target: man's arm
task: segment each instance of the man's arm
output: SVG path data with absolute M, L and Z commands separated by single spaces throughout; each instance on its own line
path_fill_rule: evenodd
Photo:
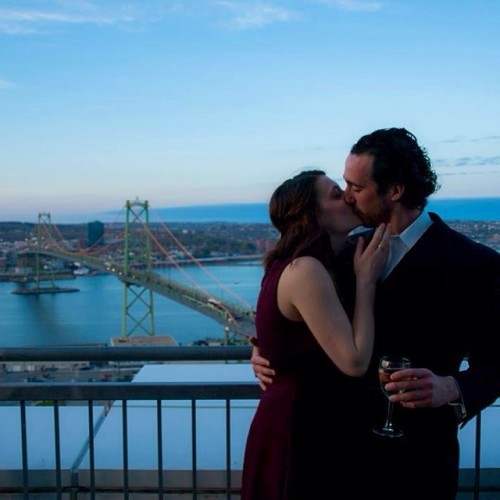
M 448 404 L 452 406 L 463 425 L 500 397 L 500 334 L 498 328 L 500 321 L 500 255 L 489 248 L 479 245 L 462 247 L 463 240 L 459 240 L 451 253 L 449 258 L 458 255 L 457 262 L 453 261 L 453 265 L 460 269 L 459 278 L 454 285 L 461 295 L 456 293 L 456 317 L 450 319 L 450 330 L 457 332 L 457 337 L 467 341 L 467 368 L 446 376 L 439 376 L 424 368 L 401 371 L 392 375 L 388 390 L 406 390 L 406 392 L 391 396 L 391 400 L 396 401 L 409 408 L 428 407 L 436 407 Z
M 268 366 L 270 366 L 269 361 L 261 356 L 260 355 L 259 349 L 252 339 L 252 343 L 253 345 L 251 361 L 253 370 L 256 378 L 258 379 L 260 387 L 264 390 L 266 390 L 267 386 L 273 383 L 273 378 L 275 375 L 275 371 Z

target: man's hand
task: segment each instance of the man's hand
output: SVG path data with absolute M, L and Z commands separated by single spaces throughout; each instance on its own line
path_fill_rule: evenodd
M 400 403 L 403 407 L 412 409 L 416 408 L 433 407 L 438 407 L 457 400 L 461 397 L 457 382 L 453 377 L 449 376 L 444 377 L 435 375 L 431 370 L 423 368 L 410 368 L 408 369 L 398 370 L 391 375 L 391 382 L 386 384 L 386 391 L 397 393 L 390 396 L 390 400 L 395 403 Z
M 275 373 L 273 369 L 269 368 L 269 361 L 266 359 L 260 356 L 259 349 L 258 347 L 254 345 L 252 352 L 251 362 L 254 373 L 259 382 L 260 387 L 266 391 L 267 385 L 272 384 Z

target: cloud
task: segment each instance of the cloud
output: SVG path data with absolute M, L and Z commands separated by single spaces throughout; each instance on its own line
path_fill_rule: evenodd
M 259 2 L 251 3 L 247 1 L 237 2 L 230 0 L 215 0 L 214 5 L 224 8 L 230 11 L 233 15 L 228 24 L 233 28 L 243 30 L 247 29 L 260 28 L 267 25 L 280 22 L 288 22 L 298 17 L 297 14 L 287 9 Z
M 73 12 L 54 12 L 34 10 L 8 10 L 4 9 L 0 11 L 0 33 L 14 35 L 30 34 L 40 32 L 50 26 L 60 25 L 89 24 L 114 24 L 119 21 L 124 23 L 128 19 L 108 16 L 103 13 L 88 14 Z
M 6 80 L 1 80 L 0 78 L 0 90 L 7 89 L 9 89 L 15 87 L 15 84 Z
M 498 171 L 486 170 L 478 170 L 474 171 L 466 171 L 438 173 L 442 177 L 451 177 L 458 176 L 456 177 L 465 176 L 469 177 L 472 175 L 476 176 L 477 175 L 482 175 L 480 176 L 487 175 L 498 174 Z
M 463 167 L 492 166 L 500 166 L 500 156 L 471 156 L 469 157 L 450 158 L 444 159 L 438 159 L 433 162 L 436 166 L 445 167 Z
M 154 21 L 164 16 L 168 13 L 178 10 L 178 2 L 163 3 L 151 2 L 146 4 L 139 2 L 130 2 L 117 5 L 117 1 L 102 0 L 91 2 L 85 1 L 49 0 L 36 3 L 27 0 L 23 1 L 5 2 L 0 9 L 0 34 L 19 35 L 44 32 L 57 26 L 89 24 L 98 25 L 109 25 L 128 24 L 136 22 Z
M 500 135 L 489 135 L 491 136 L 486 136 L 480 137 L 464 140 L 465 139 L 452 138 L 441 141 L 443 143 L 448 144 L 452 144 L 466 142 L 476 143 L 479 142 L 491 141 L 495 142 L 500 140 Z
M 299 17 L 297 13 L 285 8 L 274 5 L 270 2 L 245 0 L 131 0 L 123 3 L 116 0 L 41 0 L 37 2 L 30 0 L 3 0 L 0 9 L 0 34 L 9 35 L 19 35 L 43 33 L 56 27 L 88 24 L 105 26 L 141 24 L 160 21 L 173 14 L 198 15 L 206 9 L 213 14 L 213 9 L 229 12 L 230 18 L 226 24 L 232 28 L 240 30 L 253 29 L 276 23 L 283 23 Z
M 500 136 L 496 135 L 492 135 L 494 136 L 488 136 L 476 138 L 471 140 L 471 142 L 475 142 L 492 141 L 498 141 L 500 140 Z
M 382 7 L 382 3 L 380 2 L 360 0 L 311 0 L 312 2 L 334 8 L 337 8 L 341 10 L 361 12 L 372 12 L 380 10 Z
M 459 166 L 481 166 L 485 165 L 496 166 L 500 165 L 500 156 L 494 156 L 486 157 L 477 156 L 473 157 L 468 157 L 458 158 L 455 163 Z
M 112 0 L 2 0 L 0 6 L 0 35 L 21 35 L 43 33 L 56 27 L 87 24 L 105 26 L 118 26 L 158 22 L 170 15 L 182 12 L 187 15 L 198 15 L 206 8 L 224 10 L 229 13 L 230 17 L 226 24 L 233 29 L 241 30 L 254 29 L 277 23 L 285 23 L 301 18 L 299 12 L 276 4 L 270 0 L 131 0 L 124 2 Z M 382 3 L 375 0 L 309 0 L 309 2 L 345 11 L 372 12 L 382 9 Z
M 113 22 L 113 20 L 102 16 L 92 16 L 73 13 L 49 12 L 30 10 L 0 10 L 0 20 L 5 23 L 67 23 L 76 24 L 85 22 L 102 23 L 108 23 Z

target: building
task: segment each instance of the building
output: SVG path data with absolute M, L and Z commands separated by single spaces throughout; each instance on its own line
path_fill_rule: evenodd
M 98 246 L 102 246 L 104 242 L 104 224 L 99 221 L 88 222 L 87 229 L 87 247 Z

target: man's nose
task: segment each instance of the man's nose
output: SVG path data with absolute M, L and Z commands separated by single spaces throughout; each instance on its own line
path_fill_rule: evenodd
M 344 199 L 347 204 L 353 204 L 354 200 L 349 188 L 347 187 L 344 192 Z

